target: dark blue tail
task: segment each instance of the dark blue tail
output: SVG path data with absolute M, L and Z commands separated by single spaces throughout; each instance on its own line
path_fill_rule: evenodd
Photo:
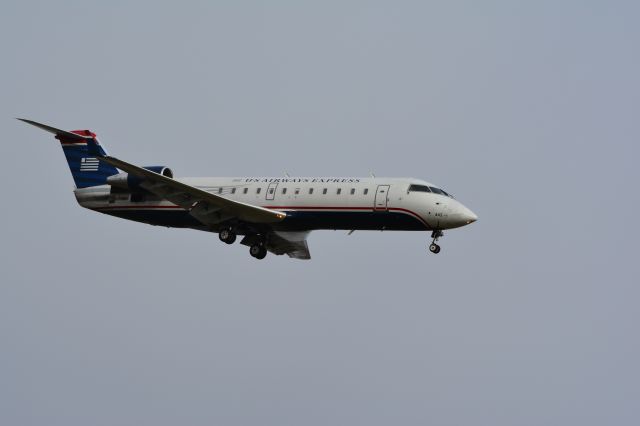
M 72 133 L 87 137 L 88 140 L 80 141 L 67 138 L 63 135 L 57 135 L 56 139 L 60 140 L 61 145 L 67 160 L 70 170 L 76 185 L 79 188 L 106 184 L 107 177 L 117 174 L 118 172 L 116 168 L 106 163 L 99 161 L 95 154 L 105 157 L 106 153 L 98 143 L 95 134 L 88 130 L 75 130 L 70 133 Z M 96 153 L 90 153 L 87 142 L 93 144 L 95 140 Z

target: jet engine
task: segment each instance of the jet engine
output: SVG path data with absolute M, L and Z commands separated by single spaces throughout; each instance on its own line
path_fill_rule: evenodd
M 140 184 L 144 182 L 144 178 L 126 173 L 118 173 L 118 174 L 107 177 L 106 181 L 109 185 L 120 188 L 132 190 L 139 189 Z M 173 173 L 171 169 L 165 166 L 147 166 L 143 169 L 149 170 L 169 178 L 173 178 Z

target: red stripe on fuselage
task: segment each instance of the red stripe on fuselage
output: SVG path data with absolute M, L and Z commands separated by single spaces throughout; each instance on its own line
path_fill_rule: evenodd
M 136 205 L 120 206 L 114 205 L 116 206 L 112 206 L 96 207 L 93 209 L 98 210 L 107 210 L 128 209 L 128 210 L 135 209 L 143 210 L 156 209 L 173 209 L 186 210 L 179 206 L 170 206 L 148 205 Z

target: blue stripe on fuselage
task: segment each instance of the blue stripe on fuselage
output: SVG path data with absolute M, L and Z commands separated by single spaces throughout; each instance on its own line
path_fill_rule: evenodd
M 206 227 L 187 211 L 180 209 L 163 210 L 149 209 L 144 209 L 102 210 L 98 209 L 99 212 L 125 219 L 149 224 L 159 226 L 182 228 L 206 229 Z
M 406 213 L 389 211 L 286 211 L 287 215 L 286 219 L 278 225 L 288 229 L 333 229 L 356 230 L 378 230 L 382 229 L 393 230 L 426 230 L 425 225 L 416 218 Z
M 385 211 L 287 211 L 287 218 L 281 222 L 271 224 L 272 229 L 283 230 L 338 229 L 349 230 L 429 230 L 420 220 L 409 214 L 401 212 Z M 112 210 L 97 210 L 103 213 L 126 219 L 159 226 L 202 229 L 208 228 L 183 209 L 126 209 L 120 210 L 114 209 Z

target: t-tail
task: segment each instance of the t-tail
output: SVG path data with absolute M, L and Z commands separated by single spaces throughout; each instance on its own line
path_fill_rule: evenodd
M 46 131 L 55 134 L 55 138 L 59 140 L 69 166 L 74 181 L 77 188 L 82 188 L 106 184 L 107 177 L 117 174 L 118 170 L 111 165 L 98 160 L 97 156 L 103 156 L 107 155 L 103 148 L 97 141 L 96 134 L 88 130 L 80 130 L 66 131 L 58 129 L 30 120 L 18 118 L 22 121 Z

